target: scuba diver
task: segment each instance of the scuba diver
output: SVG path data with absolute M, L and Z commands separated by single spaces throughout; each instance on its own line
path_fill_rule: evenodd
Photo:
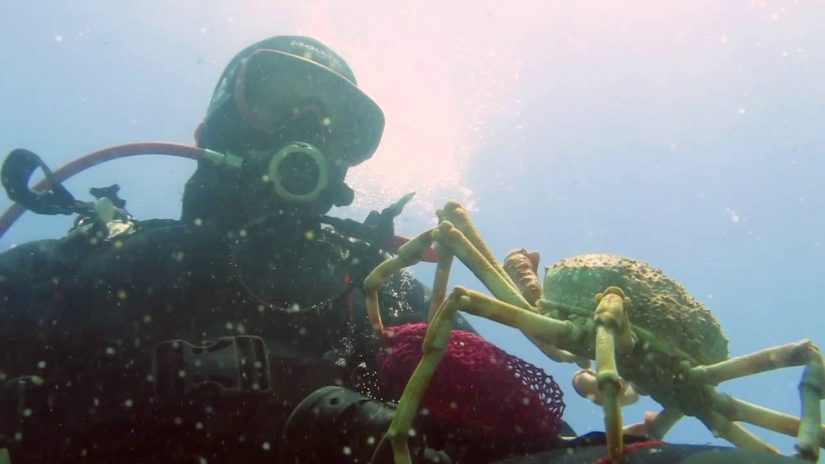
M 2 181 L 11 199 L 30 210 L 45 214 L 76 214 L 78 218 L 65 238 L 25 243 L 0 254 L 0 448 L 7 449 L 13 463 L 68 462 L 391 462 L 392 454 L 382 436 L 393 415 L 398 389 L 382 378 L 377 355 L 383 351 L 366 314 L 362 284 L 367 274 L 393 250 L 393 221 L 409 197 L 367 217 L 364 223 L 327 216 L 331 207 L 350 205 L 355 194 L 344 182 L 348 169 L 373 156 L 385 126 L 383 112 L 356 84 L 352 71 L 340 56 L 313 38 L 279 35 L 254 44 L 233 58 L 219 79 L 205 117 L 195 133 L 199 165 L 184 189 L 181 220 L 137 220 L 128 213 L 114 186 L 92 190 L 96 203 L 75 201 L 35 153 L 15 149 L 3 165 Z M 560 392 L 548 375 L 535 376 L 554 395 L 553 437 L 527 442 L 511 434 L 462 432 L 462 424 L 439 422 L 438 417 L 421 417 L 410 441 L 417 462 L 585 463 L 607 456 L 602 434 L 577 437 L 561 420 Z M 709 446 L 673 445 L 629 436 L 626 462 L 796 462 L 791 458 Z M 405 272 L 392 277 L 380 295 L 382 319 L 390 326 L 427 321 L 429 290 Z M 50 188 L 38 191 L 28 189 L 28 178 L 37 167 L 44 170 Z M 478 338 L 464 319 L 454 322 L 467 343 Z

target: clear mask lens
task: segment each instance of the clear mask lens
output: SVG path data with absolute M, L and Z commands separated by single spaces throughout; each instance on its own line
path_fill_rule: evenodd
M 343 77 L 311 61 L 273 50 L 260 50 L 253 53 L 242 62 L 235 78 L 233 93 L 236 105 L 245 121 L 256 130 L 268 134 L 292 134 L 297 130 L 305 130 L 309 120 L 315 133 L 307 139 L 294 137 L 289 138 L 315 142 L 321 140 L 330 161 L 349 167 L 353 166 L 370 157 L 375 150 L 383 131 L 383 115 L 375 103 Z

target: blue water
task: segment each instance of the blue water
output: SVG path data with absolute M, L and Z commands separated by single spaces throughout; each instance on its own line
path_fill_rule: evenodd
M 821 27 L 825 6 L 814 2 L 622 2 L 621 6 L 527 3 L 501 11 L 496 2 L 481 2 L 472 10 L 453 10 L 433 5 L 398 8 L 360 3 L 290 7 L 250 1 L 231 7 L 220 2 L 145 2 L 114 6 L 108 2 L 7 4 L 0 22 L 0 152 L 25 146 L 56 167 L 94 149 L 135 140 L 166 140 L 189 144 L 223 65 L 242 47 L 272 34 L 299 33 L 319 37 L 349 59 L 363 88 L 385 108 L 389 149 L 379 150 L 352 183 L 363 203 L 340 213 L 357 218 L 396 199 L 402 189 L 420 191 L 399 222 L 399 231 L 412 236 L 433 224 L 431 209 L 454 197 L 468 203 L 480 228 L 499 257 L 518 246 L 541 251 L 544 265 L 577 253 L 597 251 L 634 256 L 664 270 L 714 311 L 729 339 L 733 356 L 807 337 L 824 346 L 822 261 L 825 256 L 825 130 L 825 37 Z M 78 197 L 90 187 L 119 183 L 130 210 L 137 218 L 178 217 L 183 184 L 195 167 L 188 160 L 144 159 L 122 161 L 87 172 L 66 184 Z M 578 432 L 603 428 L 600 408 L 574 395 L 568 381 L 575 369 L 548 361 L 515 331 L 475 319 L 478 329 L 495 344 L 550 371 L 568 392 L 566 418 Z M 796 368 L 727 383 L 719 389 L 746 400 L 798 414 L 797 383 L 802 370 Z M 36 238 L 62 236 L 71 219 L 26 216 L 0 242 L 0 249 Z M 721 444 L 696 420 L 684 419 L 668 437 L 669 441 Z M 645 410 L 658 410 L 655 404 L 646 401 L 625 410 L 625 422 L 640 420 Z M 794 439 L 758 431 L 785 452 L 791 452 Z M 469 273 L 457 266 L 452 283 L 481 288 Z M 367 171 L 369 163 L 408 167 Z M 416 266 L 418 277 L 430 280 L 432 269 Z

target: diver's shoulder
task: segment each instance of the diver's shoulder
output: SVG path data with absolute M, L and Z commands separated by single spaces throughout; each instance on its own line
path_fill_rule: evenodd
M 12 247 L 7 250 L 0 252 L 0 269 L 9 266 L 13 266 L 19 270 L 21 266 L 32 267 L 37 267 L 49 256 L 53 255 L 55 250 L 59 247 L 60 239 L 42 239 L 23 243 Z

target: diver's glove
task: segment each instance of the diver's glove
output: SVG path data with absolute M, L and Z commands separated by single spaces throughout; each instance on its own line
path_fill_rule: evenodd
M 411 200 L 415 193 L 410 192 L 388 207 L 379 212 L 374 210 L 370 212 L 363 223 L 349 219 L 344 219 L 325 216 L 323 222 L 333 226 L 340 232 L 346 235 L 360 239 L 376 246 L 380 247 L 392 239 L 395 235 L 394 228 L 394 221 L 396 217 L 400 215 L 407 203 Z

